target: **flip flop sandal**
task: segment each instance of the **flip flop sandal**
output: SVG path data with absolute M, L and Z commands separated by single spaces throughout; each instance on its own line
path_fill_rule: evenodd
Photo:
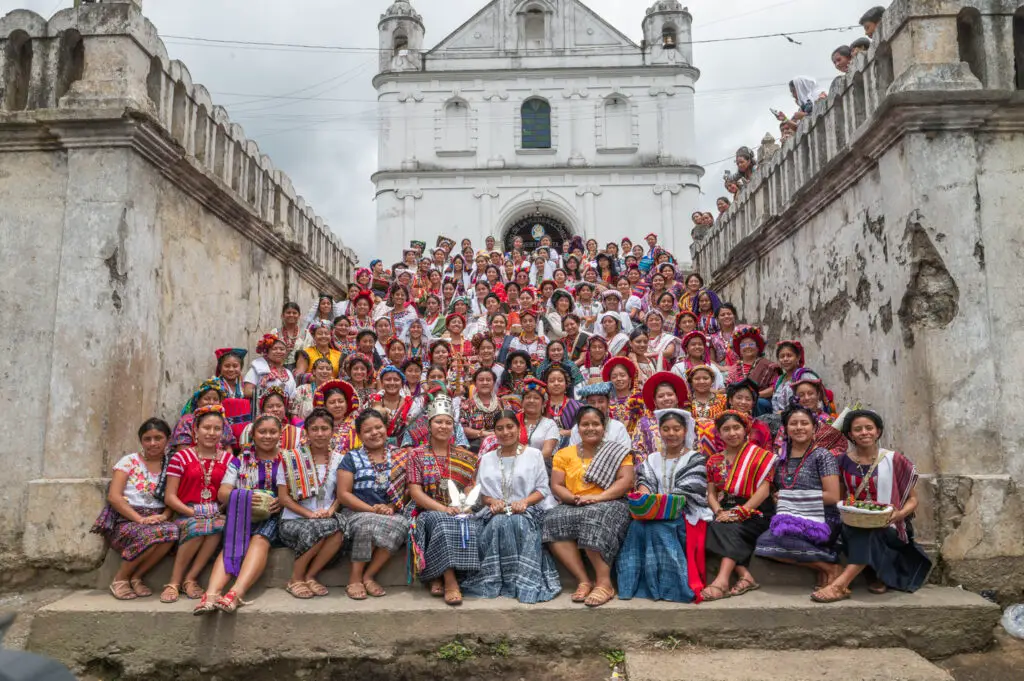
M 719 600 L 723 600 L 731 597 L 731 593 L 714 585 L 707 585 L 701 592 L 702 598 L 704 602 L 711 602 Z M 717 591 L 720 595 L 716 596 L 714 595 L 712 590 Z
M 457 606 L 463 604 L 463 597 L 461 591 L 458 589 L 453 589 L 449 590 L 445 590 L 444 597 L 445 603 L 450 606 Z
M 115 599 L 125 601 L 137 599 L 138 595 L 131 587 L 131 583 L 127 580 L 121 580 L 110 583 L 109 590 Z
M 216 594 L 210 595 L 204 593 L 199 602 L 193 609 L 193 615 L 199 616 L 211 613 L 217 609 L 213 601 L 214 598 L 220 597 Z
M 385 596 L 387 592 L 380 584 L 373 580 L 364 581 L 364 586 L 369 596 L 377 598 Z
M 851 598 L 851 591 L 847 588 L 840 589 L 832 586 L 830 586 L 818 591 L 811 595 L 811 600 L 817 603 L 825 604 L 837 602 Z M 825 592 L 829 592 L 830 595 L 824 595 Z
M 346 594 L 350 599 L 359 601 L 367 599 L 367 593 L 365 587 L 360 583 L 354 583 L 348 585 L 346 588 Z
M 596 587 L 590 594 L 585 601 L 585 605 L 589 607 L 599 607 L 607 603 L 614 598 L 615 594 L 614 589 L 609 589 L 605 587 Z
M 737 583 L 729 592 L 732 597 L 738 597 L 751 591 L 755 591 L 761 588 L 760 584 L 744 579 Z M 741 584 L 745 586 L 740 587 Z
M 186 596 L 190 599 L 195 600 L 201 598 L 205 592 L 203 590 L 197 582 L 192 580 L 188 580 L 182 583 L 182 588 Z
M 167 604 L 174 603 L 179 600 L 180 593 L 180 589 L 179 585 L 173 584 L 165 584 L 160 597 L 160 602 Z
M 153 595 L 152 590 L 147 587 L 141 578 L 137 578 L 130 581 L 131 588 L 138 597 L 143 598 L 148 597 Z
M 594 588 L 593 584 L 585 582 L 580 584 L 574 593 L 572 594 L 571 601 L 575 603 L 584 603 L 593 590 Z
M 329 594 L 328 588 L 321 584 L 316 579 L 306 580 L 306 585 L 315 596 L 319 597 L 323 597 Z
M 287 583 L 285 591 L 297 599 L 302 599 L 304 600 L 313 598 L 314 594 L 309 589 L 305 582 L 299 582 Z

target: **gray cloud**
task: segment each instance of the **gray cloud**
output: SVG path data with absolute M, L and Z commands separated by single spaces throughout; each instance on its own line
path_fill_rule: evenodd
M 376 166 L 376 103 L 370 80 L 377 70 L 377 55 L 372 51 L 340 52 L 196 45 L 166 37 L 173 35 L 238 40 L 377 48 L 377 20 L 391 0 L 290 0 L 144 0 L 145 11 L 164 37 L 170 56 L 186 63 L 195 82 L 204 84 L 246 132 L 293 180 L 297 190 L 366 262 L 376 248 L 373 188 L 369 178 Z M 739 145 L 757 145 L 765 131 L 778 131 L 769 109 L 795 110 L 785 83 L 799 74 L 821 78 L 824 87 L 836 73 L 829 60 L 832 49 L 861 35 L 861 29 L 796 36 L 800 46 L 781 38 L 700 44 L 702 40 L 852 25 L 876 0 L 693 0 L 688 4 L 694 17 L 694 61 L 702 73 L 697 94 L 697 161 L 707 164 L 702 205 L 709 210 L 723 190 L 720 177 L 731 162 L 711 164 L 731 155 Z M 427 45 L 434 45 L 486 4 L 483 0 L 413 0 L 427 27 Z M 646 0 L 592 0 L 586 4 L 638 42 Z M 21 6 L 47 16 L 71 4 L 71 0 L 0 0 L 0 15 Z

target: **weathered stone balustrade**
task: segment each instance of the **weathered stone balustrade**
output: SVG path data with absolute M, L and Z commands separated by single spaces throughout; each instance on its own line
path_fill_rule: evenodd
M 341 293 L 345 282 L 351 280 L 357 258 L 296 193 L 291 181 L 230 118 L 225 108 L 214 104 L 205 86 L 194 83 L 185 64 L 169 58 L 155 27 L 140 13 L 141 2 L 123 0 L 65 9 L 48 20 L 28 10 L 15 10 L 0 19 L 0 72 L 3 76 L 0 110 L 8 123 L 37 121 L 53 127 L 79 118 L 79 112 L 88 108 L 94 121 L 105 113 L 136 128 L 130 142 L 165 168 L 164 172 L 179 174 L 196 196 L 256 243 L 289 264 L 324 290 Z
M 757 168 L 751 182 L 742 190 L 727 213 L 692 248 L 697 268 L 721 286 L 747 264 L 755 252 L 766 252 L 857 179 L 859 169 L 868 167 L 908 130 L 982 124 L 987 118 L 1000 116 L 999 108 L 1024 79 L 1015 69 L 1015 53 L 1024 61 L 1024 5 L 1017 0 L 895 0 L 887 11 L 869 53 L 858 55 L 848 73 L 835 80 L 827 98 L 816 102 L 813 113 L 771 159 Z M 850 170 L 841 174 L 833 171 L 839 164 Z M 904 106 L 913 110 L 913 116 L 903 115 Z M 786 214 L 799 203 L 798 214 Z M 968 112 L 964 107 L 969 102 L 977 105 Z
M 807 365 L 820 372 L 841 407 L 859 403 L 875 409 L 886 419 L 885 444 L 908 454 L 923 475 L 916 524 L 919 538 L 934 546 L 940 561 L 936 575 L 952 583 L 999 590 L 1015 600 L 1024 589 L 1024 421 L 1020 409 L 1024 379 L 1011 368 L 1024 343 L 1024 248 L 1019 222 L 1024 209 L 1024 4 L 1019 0 L 895 0 L 886 12 L 871 51 L 859 57 L 780 150 L 760 167 L 728 212 L 694 248 L 696 265 L 723 298 L 736 304 L 746 322 L 761 324 L 770 342 L 795 337 L 805 342 Z

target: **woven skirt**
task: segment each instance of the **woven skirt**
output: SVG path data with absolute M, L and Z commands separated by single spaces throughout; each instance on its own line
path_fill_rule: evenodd
M 878 579 L 891 589 L 913 593 L 920 588 L 925 582 L 932 567 L 932 561 L 913 540 L 912 528 L 908 523 L 909 541 L 904 543 L 896 531 L 891 527 L 877 529 L 864 529 L 842 525 L 842 534 L 845 552 L 849 564 L 866 565 L 874 572 Z
M 551 600 L 561 592 L 561 583 L 553 557 L 544 548 L 542 542 L 542 529 L 544 512 L 531 507 L 526 513 L 510 515 L 500 514 L 490 517 L 484 524 L 479 539 L 482 557 L 481 568 L 459 585 L 466 595 L 488 598 L 505 597 L 518 599 L 522 603 L 537 603 Z
M 130 562 L 135 560 L 148 549 L 156 545 L 178 541 L 179 533 L 178 525 L 173 522 L 165 522 L 154 524 L 146 524 L 133 522 L 126 519 L 108 504 L 93 525 L 91 532 L 104 536 L 113 548 L 118 551 L 123 559 Z M 132 507 L 143 518 L 163 513 L 162 509 Z
M 356 512 L 346 508 L 342 513 L 348 528 L 346 534 L 351 553 L 352 562 L 366 563 L 371 560 L 374 549 L 381 548 L 391 553 L 395 553 L 404 548 L 409 536 L 410 518 L 400 514 L 389 516 L 366 512 Z
M 478 540 L 481 522 L 473 517 L 455 517 L 439 511 L 419 512 L 415 520 L 415 528 L 411 534 L 423 557 L 423 567 L 419 573 L 419 579 L 424 583 L 433 581 L 443 576 L 444 572 L 451 569 L 463 574 L 474 572 L 480 568 L 481 561 Z
M 580 549 L 596 551 L 609 566 L 613 564 L 628 530 L 630 518 L 627 504 L 622 499 L 583 506 L 560 505 L 546 512 L 543 524 L 543 540 L 545 544 L 558 541 L 575 541 Z
M 347 523 L 341 514 L 337 514 L 328 518 L 316 518 L 310 519 L 304 518 L 283 520 L 279 523 L 278 532 L 282 544 L 293 551 L 296 557 L 300 557 L 311 550 L 315 545 L 335 534 L 345 534 Z
M 179 529 L 179 545 L 193 539 L 222 533 L 225 525 L 225 516 L 221 514 L 219 505 L 215 502 L 208 502 L 190 505 L 194 512 L 193 517 L 183 517 L 176 521 Z

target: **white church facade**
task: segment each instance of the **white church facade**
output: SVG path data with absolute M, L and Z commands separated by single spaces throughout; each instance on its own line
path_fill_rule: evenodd
M 376 190 L 379 257 L 394 263 L 412 239 L 434 245 L 438 236 L 470 238 L 478 249 L 489 234 L 507 248 L 515 236 L 522 236 L 528 247 L 546 233 L 557 243 L 576 235 L 605 244 L 628 236 L 635 241 L 651 231 L 659 234 L 662 244 L 677 254 L 689 254 L 691 213 L 697 207 L 702 169 L 695 158 L 694 86 L 700 72 L 692 65 L 691 16 L 677 0 L 657 0 L 642 17 L 643 41 L 638 45 L 578 0 L 493 0 L 434 48 L 424 49 L 425 21 L 408 0 L 396 0 L 382 16 L 379 25 L 381 57 L 380 72 L 375 78 L 380 119 L 378 169 L 373 178 Z

